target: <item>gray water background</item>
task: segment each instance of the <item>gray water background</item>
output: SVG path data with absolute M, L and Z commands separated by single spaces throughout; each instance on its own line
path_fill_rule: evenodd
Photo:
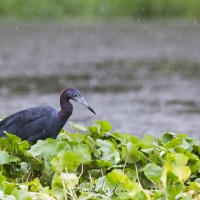
M 52 106 L 59 110 L 59 96 L 62 90 L 68 87 L 76 87 L 80 89 L 84 97 L 97 113 L 96 116 L 79 104 L 74 102 L 74 111 L 69 121 L 87 126 L 93 124 L 93 120 L 105 119 L 111 123 L 114 131 L 119 131 L 123 133 L 130 133 L 140 137 L 147 133 L 160 137 L 167 131 L 186 133 L 192 137 L 200 139 L 200 22 L 195 20 L 184 21 L 167 20 L 169 21 L 129 21 L 85 23 L 78 22 L 50 23 L 45 22 L 35 23 L 23 22 L 19 23 L 13 22 L 0 22 L 0 116 L 7 115 L 22 109 L 43 104 Z M 73 131 L 68 122 L 65 126 L 66 130 Z

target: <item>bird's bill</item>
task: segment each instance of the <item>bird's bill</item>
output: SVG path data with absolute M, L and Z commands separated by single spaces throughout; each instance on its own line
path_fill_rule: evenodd
M 87 106 L 88 109 L 96 115 L 95 111 L 89 106 Z
M 92 112 L 96 115 L 95 111 L 92 109 L 84 99 L 83 97 L 74 97 L 73 99 L 79 103 L 85 106 L 86 107 Z

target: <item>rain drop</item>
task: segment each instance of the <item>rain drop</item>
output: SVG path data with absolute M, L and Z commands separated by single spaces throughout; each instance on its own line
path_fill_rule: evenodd
M 3 68 L 4 63 L 3 65 L 3 60 L 2 57 L 0 63 Z

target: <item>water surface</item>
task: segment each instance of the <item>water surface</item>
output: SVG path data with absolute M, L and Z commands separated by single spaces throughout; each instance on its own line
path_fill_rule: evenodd
M 86 125 L 93 125 L 93 120 L 106 119 L 113 125 L 113 130 L 134 134 L 140 137 L 147 133 L 160 137 L 164 132 L 169 131 L 188 134 L 193 137 L 199 138 L 200 118 L 200 36 L 200 25 L 195 21 L 177 22 L 173 20 L 162 22 L 116 22 L 89 24 L 85 23 L 12 23 L 0 22 L 0 116 L 7 115 L 22 109 L 42 104 L 50 105 L 59 110 L 59 96 L 62 90 L 68 87 L 75 87 L 79 88 L 90 105 L 94 108 L 98 115 L 94 115 L 81 105 L 74 103 L 74 112 L 69 121 Z M 72 130 L 68 122 L 64 128 Z

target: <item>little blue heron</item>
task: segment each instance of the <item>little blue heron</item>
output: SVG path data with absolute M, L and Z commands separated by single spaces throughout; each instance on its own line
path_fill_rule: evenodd
M 68 88 L 62 92 L 60 98 L 60 102 L 61 110 L 59 111 L 49 106 L 39 106 L 26 109 L 12 114 L 4 119 L 0 121 L 0 137 L 6 137 L 4 131 L 11 133 L 19 137 L 23 140 L 26 140 L 30 142 L 35 142 L 40 139 L 43 140 L 47 138 L 56 138 L 58 134 L 65 124 L 68 119 L 71 115 L 73 110 L 73 105 L 68 101 L 71 99 L 85 106 L 92 112 L 96 114 L 94 110 L 87 103 L 82 96 L 79 90 L 75 88 Z

